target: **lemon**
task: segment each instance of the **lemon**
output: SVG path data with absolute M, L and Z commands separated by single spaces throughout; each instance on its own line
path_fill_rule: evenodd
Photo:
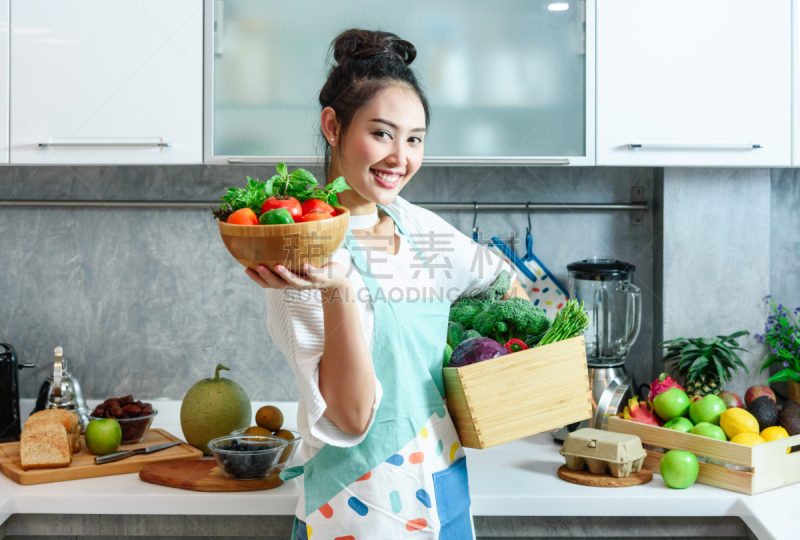
M 748 446 L 753 446 L 767 442 L 759 435 L 754 433 L 747 432 L 743 432 L 738 434 L 731 438 L 730 442 L 731 442 Z
M 720 416 L 720 426 L 723 430 L 728 438 L 730 439 L 742 433 L 751 433 L 757 435 L 759 434 L 759 426 L 755 417 L 743 408 L 731 408 L 724 411 Z
M 782 427 L 778 426 L 775 426 L 766 428 L 762 431 L 760 435 L 767 443 L 772 441 L 789 437 L 787 430 Z

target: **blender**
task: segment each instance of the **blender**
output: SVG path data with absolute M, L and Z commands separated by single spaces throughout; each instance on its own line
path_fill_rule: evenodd
M 569 264 L 569 297 L 583 303 L 590 318 L 590 326 L 584 333 L 591 391 L 593 415 L 591 419 L 565 427 L 554 434 L 555 439 L 563 440 L 567 432 L 584 427 L 603 429 L 607 426 L 607 415 L 616 415 L 635 394 L 637 387 L 632 375 L 628 374 L 624 366 L 625 360 L 629 350 L 637 338 L 641 328 L 641 290 L 632 283 L 636 266 L 607 257 L 593 257 Z

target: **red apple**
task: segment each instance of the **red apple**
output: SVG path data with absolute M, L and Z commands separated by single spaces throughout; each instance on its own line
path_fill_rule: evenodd
M 727 391 L 722 391 L 718 396 L 724 401 L 727 408 L 744 408 L 741 398 L 737 394 Z
M 697 395 L 695 395 L 690 398 L 690 403 L 694 403 L 702 399 L 703 396 Z
M 776 398 L 774 392 L 768 386 L 762 385 L 751 386 L 746 392 L 745 397 L 745 403 L 747 406 L 758 397 L 765 396 L 769 397 L 774 402 L 776 402 Z

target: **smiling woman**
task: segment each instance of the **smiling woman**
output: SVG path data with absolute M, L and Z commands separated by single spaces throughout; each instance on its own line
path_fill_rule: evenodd
M 323 268 L 306 267 L 298 275 L 277 264 L 275 274 L 263 266 L 247 274 L 267 291 L 268 311 L 267 326 L 271 336 L 292 366 L 299 390 L 298 429 L 302 436 L 304 465 L 281 473 L 287 478 L 303 474 L 303 494 L 297 508 L 295 538 L 320 537 L 399 538 L 411 531 L 425 531 L 425 538 L 462 539 L 473 537 L 465 455 L 445 402 L 442 368 L 449 311 L 452 302 L 491 287 L 504 269 L 512 276 L 511 296 L 524 295 L 507 263 L 433 213 L 405 201 L 398 194 L 420 168 L 430 116 L 426 97 L 409 65 L 417 55 L 413 45 L 394 34 L 353 29 L 342 33 L 332 44 L 335 63 L 320 94 L 320 125 L 325 144 L 325 169 L 328 180 L 342 175 L 351 189 L 339 193 L 339 202 L 350 210 L 349 230 L 343 245 Z

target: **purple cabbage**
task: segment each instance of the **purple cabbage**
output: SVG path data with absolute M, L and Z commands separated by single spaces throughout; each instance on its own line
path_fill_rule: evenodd
M 464 340 L 454 348 L 448 367 L 461 367 L 509 354 L 503 345 L 487 337 L 472 337 Z

